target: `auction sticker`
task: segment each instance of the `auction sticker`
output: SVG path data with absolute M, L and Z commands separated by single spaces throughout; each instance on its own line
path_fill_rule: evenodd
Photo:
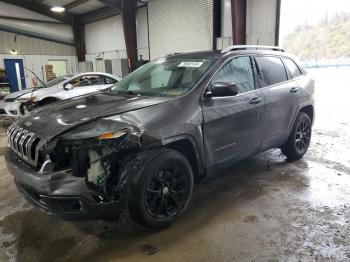
M 180 67 L 184 67 L 199 68 L 203 63 L 204 62 L 188 61 L 186 62 L 182 62 L 177 66 Z

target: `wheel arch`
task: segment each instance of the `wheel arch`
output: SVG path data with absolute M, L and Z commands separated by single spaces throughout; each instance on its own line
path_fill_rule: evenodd
M 60 99 L 56 97 L 52 96 L 48 96 L 50 97 L 46 97 L 40 100 L 39 102 L 40 106 L 47 105 L 47 104 L 60 101 Z
M 313 124 L 314 120 L 314 109 L 313 105 L 309 104 L 310 105 L 306 105 L 302 107 L 299 111 L 299 112 L 303 112 L 307 114 L 309 117 L 311 121 L 311 124 Z
M 289 126 L 289 131 L 290 133 L 292 129 L 299 113 L 302 112 L 306 113 L 309 117 L 311 121 L 311 124 L 313 124 L 315 115 L 314 112 L 314 104 L 309 102 L 301 105 L 296 112 L 293 118 L 293 120 L 290 127 Z
M 164 145 L 167 148 L 169 148 L 177 151 L 186 157 L 189 162 L 191 165 L 194 174 L 195 180 L 199 179 L 201 176 L 205 174 L 205 170 L 203 160 L 200 153 L 199 149 L 196 144 L 196 143 L 191 137 L 187 136 L 183 136 L 179 137 L 175 138 L 177 139 L 173 139 Z

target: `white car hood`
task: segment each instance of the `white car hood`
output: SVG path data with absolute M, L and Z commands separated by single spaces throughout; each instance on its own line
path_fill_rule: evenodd
M 21 96 L 21 98 L 29 98 L 33 96 L 40 97 L 45 97 L 55 93 L 60 90 L 60 85 L 56 85 L 48 88 L 44 88 L 38 89 L 33 92 L 27 93 Z
M 19 97 L 28 93 L 32 92 L 33 88 L 27 88 L 29 89 L 24 89 L 20 91 L 14 92 L 8 95 L 4 98 L 4 100 L 9 99 L 15 99 Z

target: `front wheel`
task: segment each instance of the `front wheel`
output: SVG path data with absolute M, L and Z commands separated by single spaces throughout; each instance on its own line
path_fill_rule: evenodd
M 138 168 L 139 172 L 133 186 L 130 191 L 129 206 L 129 212 L 132 219 L 145 228 L 151 230 L 155 230 L 163 228 L 174 222 L 186 209 L 190 201 L 192 193 L 194 181 L 191 165 L 185 157 L 177 151 L 170 149 L 161 149 L 155 151 L 143 152 L 143 159 Z
M 282 153 L 286 156 L 288 160 L 293 161 L 302 158 L 307 151 L 310 143 L 311 137 L 312 126 L 311 121 L 308 115 L 304 112 L 300 112 L 297 117 L 289 137 L 286 143 L 282 147 Z

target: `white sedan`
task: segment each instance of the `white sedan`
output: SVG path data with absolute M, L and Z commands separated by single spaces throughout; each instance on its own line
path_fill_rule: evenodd
M 112 74 L 96 72 L 86 72 L 88 73 L 71 74 L 57 78 L 48 82 L 43 87 L 27 89 L 12 93 L 5 97 L 0 103 L 0 116 L 13 117 L 13 118 L 20 117 L 32 109 L 55 102 L 94 92 L 101 90 L 106 89 L 115 83 L 121 80 L 121 78 Z

